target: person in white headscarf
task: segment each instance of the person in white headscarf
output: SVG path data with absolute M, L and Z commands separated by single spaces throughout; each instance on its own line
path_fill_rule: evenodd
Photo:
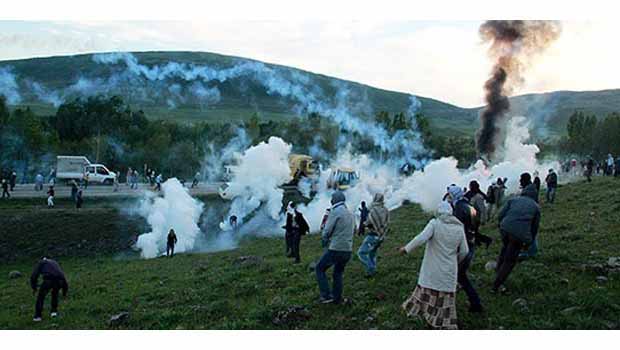
M 456 300 L 456 293 L 458 269 L 458 263 L 462 261 L 467 257 L 469 250 L 463 226 L 459 219 L 453 215 L 453 210 L 450 204 L 444 201 L 437 208 L 435 218 L 430 220 L 425 229 L 406 245 L 399 249 L 401 254 L 408 254 L 418 247 L 425 245 L 425 251 L 416 287 L 413 293 L 401 306 L 409 316 L 417 316 L 423 318 L 431 327 L 439 329 L 457 329 Z

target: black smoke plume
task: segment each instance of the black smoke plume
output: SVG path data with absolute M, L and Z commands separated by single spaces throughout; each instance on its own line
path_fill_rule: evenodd
M 491 161 L 493 160 L 498 146 L 503 143 L 504 134 L 505 117 L 510 108 L 509 97 L 515 88 L 524 82 L 523 72 L 530 65 L 533 58 L 540 54 L 554 41 L 559 37 L 561 30 L 560 22 L 554 21 L 535 21 L 509 20 L 507 21 L 487 21 L 480 26 L 479 32 L 483 42 L 490 43 L 489 54 L 495 62 L 490 77 L 484 85 L 486 106 L 480 115 L 481 127 L 478 132 L 476 145 L 479 156 Z

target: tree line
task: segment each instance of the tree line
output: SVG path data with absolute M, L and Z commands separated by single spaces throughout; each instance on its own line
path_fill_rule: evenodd
M 144 164 L 167 176 L 189 178 L 198 170 L 209 152 L 217 152 L 224 148 L 230 140 L 236 136 L 239 128 L 245 129 L 249 144 L 255 144 L 277 135 L 293 145 L 293 152 L 308 153 L 312 147 L 321 149 L 318 161 L 327 161 L 338 152 L 339 138 L 347 132 L 327 118 L 315 113 L 300 117 L 293 117 L 279 121 L 261 121 L 260 114 L 254 113 L 246 122 L 180 122 L 149 119 L 142 110 L 135 111 L 118 96 L 80 98 L 61 104 L 53 116 L 38 116 L 28 107 L 9 110 L 4 97 L 0 95 L 0 167 L 3 171 L 14 170 L 28 182 L 39 172 L 45 175 L 54 164 L 56 155 L 85 155 L 92 161 L 105 164 L 109 169 L 123 173 L 130 167 L 142 169 Z M 452 139 L 432 137 L 429 120 L 421 114 L 409 118 L 403 113 L 390 114 L 386 112 L 380 112 L 375 115 L 375 122 L 382 124 L 391 136 L 400 130 L 415 128 L 421 132 L 426 146 L 444 150 L 437 153 L 454 154 L 463 147 Z M 372 154 L 378 152 L 369 136 L 354 133 L 346 136 L 351 142 L 353 151 Z
M 600 119 L 594 114 L 587 114 L 581 111 L 575 111 L 570 117 L 567 123 L 566 128 L 567 133 L 559 142 L 561 148 L 565 150 L 569 153 L 583 157 L 587 156 L 591 156 L 599 160 L 607 157 L 607 153 L 611 153 L 615 157 L 620 155 L 620 113 L 612 113 Z

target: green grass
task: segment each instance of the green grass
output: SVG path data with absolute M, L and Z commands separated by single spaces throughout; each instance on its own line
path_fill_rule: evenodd
M 63 234 L 74 235 L 51 227 L 55 218 L 44 214 L 45 209 L 22 204 L 15 209 L 4 206 L 0 208 L 0 223 L 11 239 L 17 241 L 17 258 L 0 265 L 0 329 L 107 329 L 109 316 L 128 310 L 131 318 L 120 328 L 141 329 L 395 329 L 425 329 L 424 322 L 406 318 L 399 307 L 416 285 L 423 248 L 409 256 L 401 256 L 395 251 L 423 228 L 430 216 L 414 205 L 406 205 L 394 211 L 391 235 L 380 251 L 379 274 L 373 279 L 365 280 L 362 265 L 355 258 L 350 262 L 345 273 L 345 296 L 352 299 L 352 305 L 317 305 L 318 292 L 314 275 L 307 266 L 321 255 L 318 235 L 305 236 L 302 242 L 302 265 L 293 265 L 283 255 L 284 241 L 276 238 L 246 238 L 238 250 L 209 254 L 181 254 L 172 259 L 160 258 L 148 260 L 120 258 L 119 254 L 90 252 L 80 256 L 79 248 L 58 259 L 66 272 L 71 286 L 69 297 L 61 300 L 61 318 L 36 324 L 31 322 L 34 299 L 27 284 L 27 277 L 36 259 L 26 248 L 36 238 L 48 243 L 58 240 L 65 242 Z M 610 274 L 608 283 L 596 283 L 597 272 L 582 268 L 583 264 L 605 263 L 610 256 L 620 256 L 620 239 L 617 226 L 620 219 L 620 191 L 617 186 L 620 180 L 596 178 L 593 183 L 580 182 L 560 187 L 554 207 L 543 204 L 543 216 L 540 236 L 540 256 L 517 265 L 507 283 L 510 295 L 491 295 L 489 291 L 494 275 L 484 270 L 484 263 L 495 259 L 500 247 L 496 242 L 488 250 L 480 249 L 470 271 L 487 311 L 484 315 L 469 315 L 465 293 L 457 293 L 458 318 L 463 329 L 618 329 L 620 317 L 620 283 L 618 275 Z M 123 232 L 116 227 L 116 221 L 127 220 L 113 205 L 101 203 L 91 210 L 105 210 L 116 216 L 108 218 L 112 223 L 97 230 L 84 230 L 83 237 L 90 241 L 105 240 L 98 245 L 113 250 L 115 243 L 105 237 L 116 235 L 122 240 Z M 277 325 L 271 322 L 278 313 L 293 306 L 302 306 L 308 310 L 307 317 Z M 85 210 L 80 213 L 60 213 L 58 220 L 86 222 L 99 219 Z M 8 223 L 16 216 L 25 216 L 35 225 L 27 232 L 22 224 L 15 233 Z M 237 263 L 238 257 L 251 255 L 262 258 L 258 263 Z M 27 276 L 10 281 L 6 275 L 13 270 L 19 270 Z M 518 298 L 525 298 L 527 305 L 526 309 L 512 303 Z M 490 224 L 484 231 L 497 239 L 498 233 Z M 561 311 L 570 307 L 579 307 L 576 311 L 564 315 Z M 356 236 L 354 250 L 362 242 Z

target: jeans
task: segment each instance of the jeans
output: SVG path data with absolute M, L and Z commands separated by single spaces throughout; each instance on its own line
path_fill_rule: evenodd
M 350 252 L 327 250 L 320 259 L 315 269 L 320 293 L 320 296 L 325 299 L 332 299 L 336 302 L 342 302 L 343 280 L 343 276 L 346 265 L 350 259 L 352 253 Z M 333 290 L 330 291 L 329 283 L 327 278 L 326 271 L 332 266 L 334 266 L 333 275 Z
M 554 203 L 556 191 L 556 188 L 552 188 L 547 188 L 546 197 L 547 203 Z
M 58 295 L 62 285 L 61 281 L 53 279 L 44 279 L 39 289 L 36 302 L 35 309 L 35 313 L 34 317 L 38 318 L 42 316 L 43 305 L 46 297 L 51 289 L 51 313 L 57 312 L 58 306 Z
M 523 247 L 523 243 L 504 232 L 502 232 L 502 246 L 500 254 L 498 258 L 496 272 L 496 278 L 493 287 L 496 290 L 505 282 L 518 260 L 519 253 Z
M 379 241 L 378 236 L 374 235 L 367 235 L 364 240 L 357 253 L 359 259 L 365 267 L 368 274 L 373 274 L 376 272 L 377 260 L 376 262 L 377 244 Z
M 469 253 L 463 261 L 459 263 L 458 268 L 458 273 L 457 278 L 458 282 L 464 291 L 467 295 L 470 305 L 470 307 L 475 308 L 481 307 L 481 302 L 480 298 L 473 285 L 467 276 L 467 272 L 474 257 L 475 247 L 473 244 L 469 246 Z
M 168 243 L 167 245 L 166 256 L 172 256 L 174 255 L 174 251 L 175 245 L 173 244 Z

